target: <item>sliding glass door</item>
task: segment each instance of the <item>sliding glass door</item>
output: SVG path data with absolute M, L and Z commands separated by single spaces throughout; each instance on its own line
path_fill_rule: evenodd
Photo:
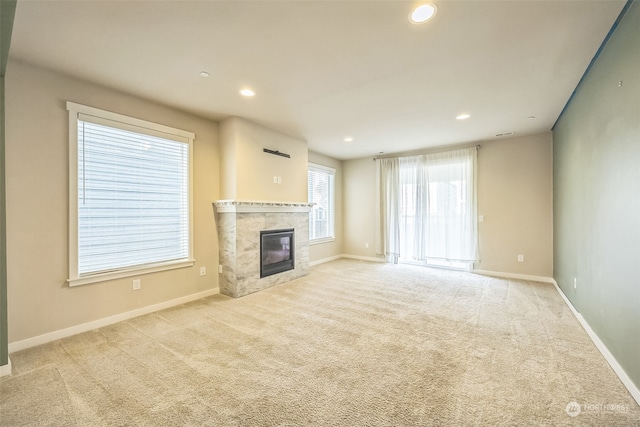
M 418 263 L 451 268 L 468 268 L 469 264 L 477 259 L 477 219 L 476 210 L 475 173 L 476 156 L 475 148 L 428 155 L 407 157 L 397 159 L 397 187 L 382 195 L 383 199 L 395 199 L 395 203 L 386 203 L 387 207 L 397 205 L 397 215 L 390 215 L 388 211 L 383 217 L 389 219 L 383 227 L 396 233 L 396 247 L 391 250 L 401 262 Z M 380 187 L 389 189 L 390 173 L 380 174 L 388 180 L 387 185 Z M 397 218 L 397 224 L 393 223 L 393 218 Z

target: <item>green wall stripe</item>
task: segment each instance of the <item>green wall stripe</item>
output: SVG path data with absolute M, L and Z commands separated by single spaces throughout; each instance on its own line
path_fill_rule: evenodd
M 8 57 L 16 6 L 16 0 L 0 0 L 0 366 L 8 365 L 8 320 L 7 313 L 8 309 L 7 292 L 6 224 L 5 170 L 5 98 L 4 94 L 5 74 L 8 61 Z

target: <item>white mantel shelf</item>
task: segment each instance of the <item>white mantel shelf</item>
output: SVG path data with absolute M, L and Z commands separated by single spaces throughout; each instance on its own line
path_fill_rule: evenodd
M 261 201 L 239 200 L 217 200 L 219 201 L 212 202 L 218 213 L 242 213 L 265 212 L 299 212 L 308 213 L 313 205 L 312 203 L 290 202 L 277 202 Z

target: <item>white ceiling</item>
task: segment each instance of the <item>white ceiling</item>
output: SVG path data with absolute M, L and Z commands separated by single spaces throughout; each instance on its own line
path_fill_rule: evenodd
M 311 150 L 344 159 L 491 139 L 497 133 L 514 132 L 518 135 L 549 131 L 625 3 L 624 0 L 552 1 L 437 1 L 438 13 L 432 21 L 421 25 L 410 24 L 407 17 L 414 2 L 398 1 L 18 1 L 10 57 L 114 88 L 216 120 L 237 115 L 307 141 Z M 257 96 L 247 99 L 237 94 L 245 85 L 255 89 Z M 465 112 L 472 116 L 463 122 L 454 117 Z M 201 70 L 210 72 L 210 78 L 200 77 Z M 354 142 L 343 141 L 349 135 Z

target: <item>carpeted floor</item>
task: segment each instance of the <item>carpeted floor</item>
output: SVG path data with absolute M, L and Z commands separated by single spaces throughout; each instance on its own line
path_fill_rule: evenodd
M 0 379 L 0 425 L 121 426 L 390 426 L 581 425 L 640 426 L 640 408 L 606 363 L 552 285 L 483 277 L 471 274 L 403 265 L 376 264 L 350 260 L 340 260 L 314 267 L 310 276 L 238 299 L 218 295 L 12 354 L 13 375 Z M 569 416 L 566 409 L 570 402 L 581 404 L 578 416 Z

